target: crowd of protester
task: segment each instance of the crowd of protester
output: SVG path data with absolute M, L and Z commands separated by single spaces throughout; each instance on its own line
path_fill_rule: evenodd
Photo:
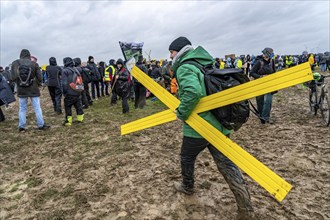
M 63 58 L 63 65 L 59 65 L 55 57 L 49 57 L 49 65 L 44 65 L 43 68 L 38 65 L 36 57 L 32 56 L 28 50 L 22 50 L 20 58 L 4 68 L 0 67 L 1 80 L 7 83 L 10 90 L 13 94 L 17 93 L 20 105 L 19 118 L 19 131 L 25 131 L 25 117 L 27 106 L 27 98 L 30 97 L 36 114 L 39 129 L 47 129 L 49 126 L 44 123 L 39 99 L 40 93 L 40 86 L 47 87 L 51 98 L 55 114 L 62 115 L 62 103 L 64 103 L 65 119 L 63 124 L 69 126 L 72 124 L 72 106 L 76 109 L 77 121 L 82 122 L 84 118 L 84 110 L 92 106 L 94 102 L 103 97 L 109 97 L 109 106 L 116 105 L 118 101 L 121 101 L 123 115 L 130 112 L 128 101 L 133 101 L 135 109 L 139 108 L 143 109 L 146 103 L 146 98 L 153 97 L 153 100 L 157 99 L 140 83 L 130 75 L 129 71 L 125 68 L 125 61 L 121 59 L 110 59 L 108 63 L 104 61 L 96 62 L 93 56 L 89 56 L 84 62 L 80 57 L 73 58 L 69 57 Z M 136 65 L 151 78 L 165 88 L 174 95 L 178 92 L 178 86 L 171 67 L 172 61 L 162 60 L 147 60 L 139 55 Z M 321 71 L 330 71 L 330 56 L 329 52 L 316 54 L 309 54 L 305 51 L 300 55 L 273 55 L 271 64 L 276 72 L 305 62 L 309 62 L 313 70 L 317 68 Z M 242 69 L 246 75 L 252 78 L 258 78 L 250 72 L 258 61 L 262 59 L 262 55 L 256 56 L 247 54 L 238 56 L 232 55 L 214 59 L 214 66 L 219 69 L 232 68 Z M 26 90 L 31 90 L 16 84 L 19 80 L 17 73 L 19 65 L 18 62 L 27 62 L 28 59 L 33 67 L 35 80 L 33 86 L 34 92 L 26 94 Z M 84 91 L 75 91 L 69 86 L 72 80 L 75 70 L 82 78 Z M 0 98 L 0 106 L 9 104 L 3 94 Z M 4 121 L 5 117 L 0 107 L 0 121 Z M 0 87 L 4 90 L 4 86 Z

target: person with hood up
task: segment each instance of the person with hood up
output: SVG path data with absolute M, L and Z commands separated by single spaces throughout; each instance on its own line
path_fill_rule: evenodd
M 26 115 L 28 104 L 28 98 L 30 98 L 33 106 L 37 121 L 37 125 L 39 130 L 45 130 L 50 128 L 50 126 L 46 125 L 43 118 L 42 111 L 40 104 L 40 91 L 39 87 L 42 81 L 42 75 L 38 63 L 31 61 L 31 55 L 28 49 L 22 49 L 20 55 L 20 59 L 13 61 L 11 68 L 11 72 L 9 81 L 16 82 L 17 86 L 17 95 L 19 99 L 19 125 L 18 123 L 19 132 L 26 132 Z M 29 75 L 25 81 L 30 83 L 22 83 L 22 75 Z M 30 74 L 25 74 L 27 72 Z
M 97 98 L 100 98 L 100 84 L 101 76 L 98 69 L 96 64 L 94 62 L 94 58 L 93 56 L 89 56 L 88 59 L 88 63 L 87 68 L 90 69 L 92 77 L 91 87 L 92 97 L 95 100 L 97 100 Z M 95 89 L 96 91 L 96 97 L 95 94 Z
M 89 94 L 89 90 L 88 83 L 92 82 L 91 81 L 91 79 L 90 70 L 85 66 L 86 62 L 83 63 L 85 63 L 83 66 L 79 57 L 73 59 L 74 63 L 74 65 L 77 69 L 80 74 L 81 74 L 83 81 L 84 89 L 81 93 L 81 97 L 83 106 L 83 109 L 87 109 L 92 102 L 91 98 Z
M 57 65 L 56 57 L 53 57 L 49 58 L 49 64 L 46 68 L 46 73 L 48 81 L 48 89 L 53 103 L 54 111 L 58 114 L 62 114 L 61 99 L 62 99 L 61 80 L 61 69 L 62 68 Z
M 122 113 L 124 114 L 129 112 L 129 110 L 128 99 L 130 94 L 129 85 L 129 73 L 125 67 L 124 65 L 124 61 L 122 59 L 118 59 L 116 63 L 117 68 L 117 72 L 116 72 L 114 85 L 115 87 L 116 94 L 122 98 Z
M 73 125 L 72 124 L 72 106 L 74 106 L 76 110 L 77 116 L 77 121 L 79 122 L 83 122 L 84 116 L 83 108 L 82 103 L 81 96 L 81 92 L 76 91 L 72 89 L 70 85 L 73 81 L 74 72 L 79 70 L 75 69 L 73 60 L 69 57 L 67 57 L 63 59 L 64 68 L 62 71 L 62 85 L 64 98 L 65 114 L 65 120 L 64 125 L 69 126 Z
M 174 183 L 175 189 L 179 192 L 189 195 L 194 194 L 194 169 L 195 161 L 200 152 L 207 148 L 211 154 L 216 164 L 219 171 L 224 177 L 235 197 L 238 208 L 238 217 L 245 219 L 254 218 L 254 213 L 249 193 L 240 171 L 236 165 L 219 151 L 184 121 L 183 126 L 183 139 L 181 149 L 181 169 L 182 181 Z M 179 37 L 172 42 L 169 46 L 170 56 L 172 60 L 172 69 L 179 85 L 178 96 L 180 103 L 176 111 L 177 118 L 183 121 L 187 120 L 194 109 L 199 102 L 201 98 L 207 96 L 206 89 L 204 82 L 204 76 L 198 67 L 192 64 L 183 63 L 187 61 L 194 61 L 204 66 L 213 65 L 214 61 L 212 57 L 204 48 L 200 46 L 194 49 L 190 41 L 185 37 Z M 198 114 L 205 120 L 224 134 L 228 136 L 232 131 L 224 128 L 210 111 Z
M 108 88 L 106 85 L 105 76 L 105 66 L 106 68 L 105 62 L 101 61 L 102 62 L 99 62 L 98 66 L 98 70 L 101 75 L 101 80 L 99 81 L 101 88 L 100 87 L 101 91 L 101 96 L 109 95 Z

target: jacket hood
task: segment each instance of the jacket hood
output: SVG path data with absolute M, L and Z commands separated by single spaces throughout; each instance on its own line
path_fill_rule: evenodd
M 109 64 L 115 66 L 115 60 L 114 59 L 110 59 Z
M 182 63 L 186 61 L 191 60 L 195 61 L 204 66 L 211 65 L 213 65 L 214 61 L 213 57 L 202 47 L 200 46 L 199 45 L 196 49 L 190 50 L 181 56 L 173 65 L 172 70 L 175 72 L 181 64 Z
M 75 58 L 73 59 L 74 63 L 74 66 L 80 66 L 81 64 L 81 59 L 79 58 Z
M 29 59 L 30 60 L 31 59 L 31 55 L 29 51 L 30 50 L 24 49 L 23 48 L 20 54 L 20 58 L 23 59 Z
M 50 59 L 49 57 L 49 64 L 53 66 L 56 66 L 57 64 L 56 58 L 55 57 L 51 57 Z
M 116 63 L 117 64 L 122 64 L 124 67 L 124 61 L 120 58 L 119 58 Z
M 64 66 L 67 67 L 73 67 L 74 65 L 72 58 L 68 57 L 67 57 L 63 59 Z

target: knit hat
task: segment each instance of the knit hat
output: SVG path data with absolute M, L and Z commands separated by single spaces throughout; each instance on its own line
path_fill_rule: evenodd
M 88 58 L 88 62 L 89 62 L 93 59 L 95 58 L 93 56 L 89 56 Z
M 185 37 L 180 37 L 176 39 L 170 44 L 169 49 L 170 50 L 176 51 L 178 52 L 184 47 L 187 45 L 192 45 L 190 41 Z

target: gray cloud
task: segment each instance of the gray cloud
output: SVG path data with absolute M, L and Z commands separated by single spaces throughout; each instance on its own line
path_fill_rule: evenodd
M 97 61 L 108 61 L 111 57 L 116 59 L 122 56 L 118 41 L 144 42 L 144 51 L 148 53 L 151 49 L 151 56 L 157 59 L 168 58 L 168 46 L 177 36 L 187 36 L 195 46 L 202 45 L 214 56 L 222 57 L 226 54 L 258 54 L 266 46 L 273 47 L 276 53 L 283 54 L 300 54 L 306 49 L 310 52 L 324 52 L 329 50 L 330 35 L 329 30 L 330 22 L 329 1 L 27 1 L 1 1 L 0 58 L 0 65 L 5 66 L 18 58 L 21 49 L 26 48 L 30 50 L 32 54 L 38 57 L 39 64 L 47 64 L 49 57 L 55 56 L 60 64 L 65 56 L 80 57 L 85 61 L 89 55 L 93 55 Z

